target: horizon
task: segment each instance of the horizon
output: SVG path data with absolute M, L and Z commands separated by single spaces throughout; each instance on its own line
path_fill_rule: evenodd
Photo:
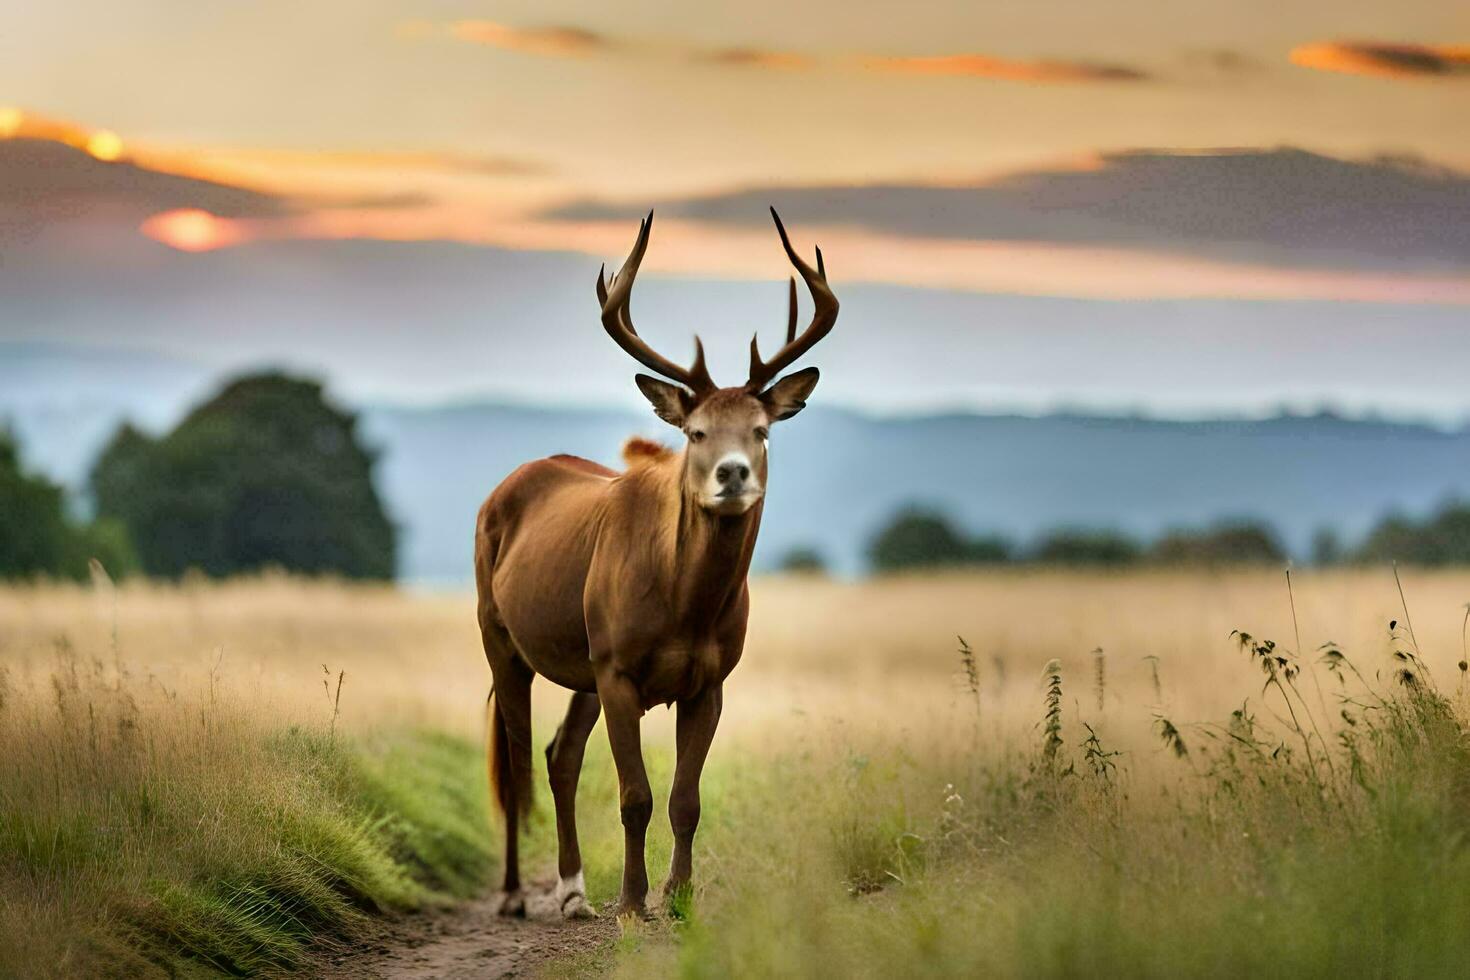
M 1293 403 L 1289 398 L 1248 408 L 1230 404 L 1173 412 L 1147 406 L 1095 404 L 1067 399 L 1041 404 L 987 400 L 922 403 L 887 408 L 856 401 L 828 400 L 814 407 L 819 410 L 839 412 L 872 421 L 918 421 L 956 417 L 1006 419 L 1061 419 L 1190 424 L 1270 422 L 1284 420 L 1323 420 L 1424 428 L 1451 434 L 1470 428 L 1470 407 L 1458 414 L 1439 415 L 1431 412 L 1339 404 L 1328 399 Z M 474 390 L 417 398 L 384 394 L 344 392 L 328 371 L 264 360 L 219 366 L 184 355 L 171 354 L 151 348 L 49 342 L 0 340 L 0 354 L 6 351 L 63 357 L 115 358 L 122 355 L 159 360 L 200 371 L 193 397 L 173 399 L 177 404 L 166 419 L 155 418 L 153 427 L 171 424 L 233 380 L 247 376 L 277 372 L 322 383 L 328 397 L 356 411 L 367 409 L 424 413 L 497 409 L 557 413 L 648 415 L 645 402 L 637 396 L 596 400 L 538 400 L 513 391 Z M 25 397 L 8 403 L 0 398 L 0 423 L 22 403 L 34 401 Z

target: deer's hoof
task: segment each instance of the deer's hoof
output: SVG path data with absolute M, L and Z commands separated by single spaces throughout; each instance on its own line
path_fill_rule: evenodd
M 583 873 L 579 870 L 575 875 L 562 878 L 557 883 L 554 894 L 562 915 L 567 919 L 582 919 L 596 917 L 597 913 L 587 900 Z
M 526 914 L 526 906 L 524 893 L 518 889 L 511 892 L 504 893 L 497 908 L 497 915 L 504 917 L 524 918 Z
M 643 901 L 633 901 L 621 898 L 615 905 L 613 910 L 616 917 L 620 919 L 629 918 L 641 921 L 650 921 L 652 917 Z
M 591 904 L 587 901 L 584 895 L 578 894 L 569 894 L 561 905 L 561 913 L 564 918 L 570 920 L 596 918 L 598 914 Z

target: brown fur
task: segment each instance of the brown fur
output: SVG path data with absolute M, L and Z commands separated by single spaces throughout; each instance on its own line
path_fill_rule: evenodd
M 490 495 L 478 515 L 475 558 L 482 637 L 495 682 L 490 771 L 497 804 L 506 817 L 507 867 L 513 866 L 516 831 L 530 800 L 529 679 L 537 674 L 576 691 L 596 693 L 607 718 L 622 786 L 621 805 L 631 847 L 625 867 L 624 904 L 640 908 L 647 888 L 640 843 L 653 804 L 636 739 L 638 717 L 652 705 L 679 703 L 683 767 L 669 805 L 676 827 L 676 853 L 670 888 L 688 879 L 689 849 L 698 812 L 697 774 L 717 722 L 722 683 L 742 655 L 748 609 L 747 574 L 760 522 L 761 502 L 733 517 L 712 513 L 701 505 L 688 477 L 688 454 L 635 438 L 625 448 L 629 468 L 622 474 L 577 457 L 552 457 L 519 467 Z M 576 775 L 556 765 L 561 735 L 548 747 L 563 855 L 578 855 L 563 877 L 580 869 L 572 810 Z M 713 427 L 725 413 L 765 413 L 749 392 L 727 390 L 712 398 L 708 424 Z M 519 877 L 507 874 L 506 895 L 519 895 Z M 564 747 L 580 759 L 581 741 Z M 757 473 L 763 487 L 766 475 L 763 455 Z
M 722 708 L 722 683 L 742 656 L 749 605 L 747 575 L 761 520 L 767 473 L 766 445 L 771 424 L 799 413 L 819 379 L 813 367 L 770 381 L 830 331 L 838 311 L 818 253 L 816 270 L 798 258 L 777 218 L 784 249 L 812 292 L 815 308 L 811 325 L 798 336 L 793 279 L 786 344 L 767 362 L 752 341 L 750 381 L 736 388 L 715 387 L 698 344 L 694 367 L 685 370 L 653 351 L 631 326 L 627 302 L 653 219 L 643 222 L 635 249 L 613 281 L 597 280 L 604 329 L 629 355 L 676 384 L 639 374 L 634 380 L 661 419 L 683 430 L 688 440 L 679 452 L 635 437 L 623 446 L 624 474 L 573 456 L 554 456 L 519 467 L 492 492 L 478 513 L 475 542 L 477 612 L 485 654 L 493 675 L 490 776 L 505 822 L 504 914 L 524 914 L 518 866 L 518 828 L 530 802 L 532 682 L 537 675 L 577 692 L 546 756 L 556 810 L 561 888 L 579 889 L 581 863 L 575 827 L 575 794 L 585 742 L 600 713 L 604 714 L 618 779 L 625 852 L 620 908 L 641 911 L 648 890 L 643 842 L 654 804 L 641 751 L 640 717 L 650 706 L 677 703 L 677 763 L 668 808 L 675 841 L 666 892 L 688 883 L 699 810 L 699 778 Z M 581 914 L 587 899 L 574 890 L 562 905 L 566 914 Z
M 640 437 L 636 436 L 628 438 L 622 448 L 621 457 L 629 467 L 645 462 L 659 462 L 667 460 L 676 455 L 672 449 L 660 443 Z

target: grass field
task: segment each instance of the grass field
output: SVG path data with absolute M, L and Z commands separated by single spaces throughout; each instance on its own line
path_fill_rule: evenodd
M 1470 573 L 1403 571 L 1405 610 L 1390 570 L 1296 574 L 1293 607 L 1281 572 L 1092 574 L 1029 570 L 855 583 L 776 577 L 755 583 L 751 633 L 706 773 L 692 908 L 651 923 L 626 923 L 621 941 L 557 965 L 552 972 L 709 976 L 955 974 L 1452 974 L 1470 954 L 1469 756 L 1461 659 Z M 487 816 L 480 745 L 487 678 L 469 599 L 270 578 L 219 585 L 9 588 L 0 595 L 0 976 L 279 970 L 301 964 L 314 946 L 352 943 L 379 910 L 453 901 L 493 880 L 498 846 Z M 579 807 L 590 892 L 598 904 L 615 896 L 621 857 L 615 783 L 600 725 L 590 747 Z M 666 793 L 672 762 L 672 713 L 652 712 L 644 728 L 655 795 Z M 531 869 L 552 866 L 552 827 L 544 791 L 529 842 Z M 537 686 L 538 743 L 549 738 L 565 695 Z M 657 881 L 670 841 L 661 815 L 650 832 L 650 863 Z

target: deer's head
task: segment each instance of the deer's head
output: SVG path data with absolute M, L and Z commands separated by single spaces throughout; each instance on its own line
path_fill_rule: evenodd
M 600 271 L 597 292 L 602 305 L 602 323 L 613 340 L 636 360 L 666 380 L 639 373 L 634 379 L 658 416 L 685 433 L 685 487 L 706 511 L 731 516 L 745 513 L 764 496 L 767 474 L 767 445 L 771 425 L 800 413 L 820 377 L 814 366 L 776 378 L 832 330 L 840 307 L 827 282 L 821 252 L 817 249 L 815 270 L 796 254 L 777 213 L 771 210 L 784 250 L 811 293 L 815 308 L 811 323 L 797 335 L 797 282 L 791 277 L 786 344 L 768 361 L 761 358 L 756 337 L 751 340 L 749 377 L 742 386 L 717 387 L 706 367 L 702 344 L 696 336 L 693 366 L 684 368 L 663 357 L 646 344 L 633 327 L 629 310 L 630 291 L 648 243 L 653 213 L 641 222 L 636 244 L 619 272 L 608 282 Z

